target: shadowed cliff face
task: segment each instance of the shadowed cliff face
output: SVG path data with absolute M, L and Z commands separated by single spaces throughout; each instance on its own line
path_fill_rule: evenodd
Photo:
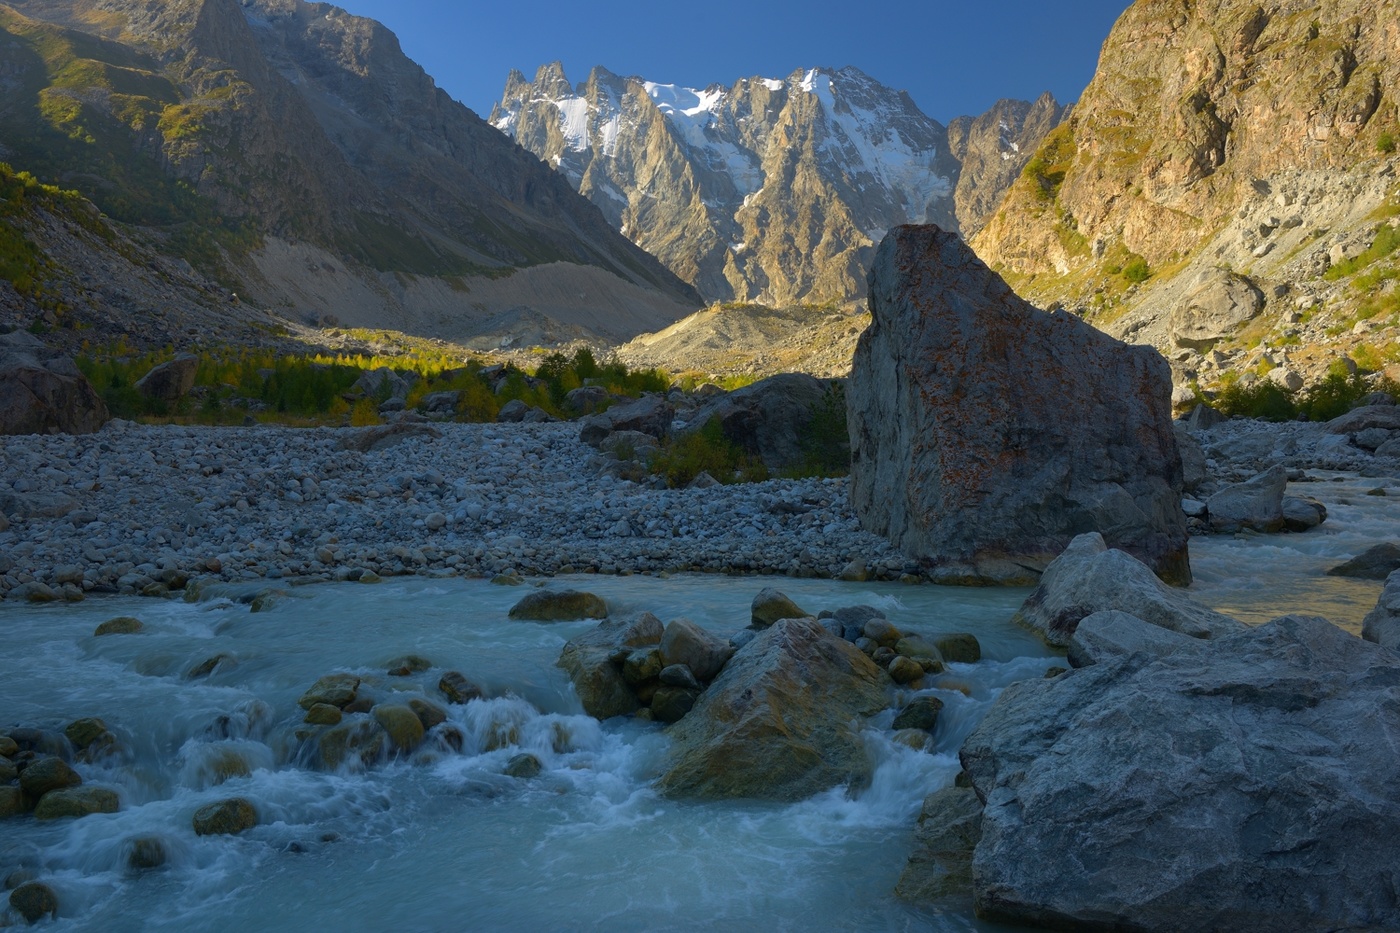
M 617 76 L 599 67 L 575 89 L 557 63 L 542 67 L 532 82 L 513 72 L 490 122 L 568 177 L 622 231 L 709 299 L 755 301 L 776 305 L 846 301 L 864 294 L 864 271 L 883 232 L 898 224 L 932 222 L 957 230 L 963 201 L 977 224 L 1062 112 L 1048 96 L 1034 105 L 1005 101 L 988 117 L 961 121 L 955 146 L 948 129 L 921 113 L 907 94 L 890 89 L 853 68 L 800 70 L 784 79 L 749 78 L 699 91 Z M 955 147 L 972 157 L 970 171 L 959 161 Z
M 248 273 L 238 260 L 266 236 L 304 240 L 365 272 L 437 277 L 501 276 L 517 268 L 559 263 L 596 266 L 635 288 L 657 292 L 659 304 L 694 304 L 695 293 L 617 232 L 563 180 L 438 89 L 383 26 L 328 5 L 289 0 L 181 0 L 153 5 L 129 0 L 22 0 L 0 7 L 0 68 L 7 91 L 0 109 L 0 156 L 47 179 L 82 191 L 115 219 L 188 237 L 197 229 L 205 255 L 231 249 L 237 274 Z M 198 248 L 180 252 L 199 264 Z

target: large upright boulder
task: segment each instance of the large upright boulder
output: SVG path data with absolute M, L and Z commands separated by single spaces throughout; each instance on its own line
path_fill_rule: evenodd
M 702 430 L 712 419 L 717 419 L 724 435 L 731 443 L 760 458 L 770 470 L 778 471 L 801 466 L 807 461 L 847 456 L 848 443 L 843 430 L 832 431 L 840 428 L 839 418 L 844 417 L 845 407 L 839 381 L 818 379 L 803 373 L 782 373 L 717 397 L 702 405 L 676 433 L 682 435 Z
M 31 334 L 17 331 L 0 335 L 0 435 L 56 433 L 93 433 L 111 418 L 105 403 L 71 359 L 46 346 Z
M 1400 653 L 1400 570 L 1395 570 L 1387 576 L 1384 588 L 1376 606 L 1363 620 L 1362 638 Z
M 814 619 L 786 619 L 764 630 L 734 656 L 689 713 L 671 728 L 671 758 L 659 784 L 663 791 L 674 796 L 799 800 L 841 784 L 867 780 L 873 768 L 860 733 L 860 720 L 887 707 L 887 678 L 874 662 Z
M 961 760 L 984 807 L 972 871 L 977 911 L 988 920 L 1088 931 L 1230 930 L 1235 933 L 1400 929 L 1394 866 L 1400 865 L 1400 794 L 1396 793 L 1394 749 L 1400 744 L 1400 656 L 1350 635 L 1323 619 L 1287 617 L 1222 639 L 1206 650 L 1134 651 L 1049 680 L 1024 681 L 1007 688 L 961 750 Z
M 852 501 L 863 525 L 921 560 L 939 582 L 1030 584 L 1077 534 L 1098 530 L 1110 545 L 1135 555 L 1169 583 L 1190 583 L 1186 527 L 1181 509 L 1182 467 L 1170 416 L 1170 368 L 1154 349 L 1122 344 L 1065 312 L 1042 313 L 1022 300 L 955 235 L 932 226 L 903 226 L 890 231 L 877 251 L 869 277 L 872 324 L 860 338 L 847 391 L 852 457 Z
M 190 392 L 195 383 L 199 364 L 198 357 L 193 354 L 179 354 L 171 360 L 154 367 L 135 383 L 135 388 L 148 398 L 171 404 L 177 402 Z

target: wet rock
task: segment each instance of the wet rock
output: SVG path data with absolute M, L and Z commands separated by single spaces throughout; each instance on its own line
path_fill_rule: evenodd
M 93 433 L 111 418 L 104 402 L 72 360 L 22 330 L 0 335 L 0 435 L 45 434 L 56 432 L 74 434 Z
M 211 786 L 216 786 L 236 778 L 249 777 L 252 772 L 251 766 L 242 752 L 233 747 L 213 748 L 202 761 L 202 771 Z
M 921 664 L 913 659 L 896 655 L 888 663 L 887 671 L 894 682 L 903 685 L 913 684 L 924 676 L 925 671 Z
M 1400 569 L 1400 545 L 1388 542 L 1371 547 L 1356 557 L 1326 570 L 1328 575 L 1375 580 L 1385 580 L 1393 572 Z
M 424 725 L 414 710 L 406 705 L 382 705 L 374 708 L 372 714 L 387 735 L 391 750 L 401 754 L 411 752 L 421 744 L 425 731 Z
M 650 704 L 650 710 L 655 720 L 663 723 L 672 724 L 680 721 L 694 708 L 699 692 L 698 688 L 681 685 L 668 685 L 657 688 Z
M 127 846 L 126 861 L 128 868 L 136 872 L 156 869 L 165 865 L 168 860 L 168 851 L 162 839 L 155 837 L 139 837 L 128 841 Z
M 38 799 L 52 791 L 80 785 L 83 780 L 68 764 L 58 757 L 42 757 L 29 763 L 20 773 L 20 784 L 24 792 L 33 799 Z
M 640 705 L 637 697 L 626 681 L 615 658 L 623 648 L 645 648 L 659 645 L 664 632 L 661 622 L 649 612 L 632 617 L 606 620 L 590 631 L 567 643 L 557 663 L 569 675 L 585 711 L 596 718 L 602 719 L 635 713 Z
M 359 677 L 348 673 L 337 673 L 319 678 L 298 700 L 298 704 L 302 709 L 309 710 L 317 704 L 331 705 L 342 710 L 355 700 L 361 681 Z
M 244 798 L 237 797 L 223 800 L 203 807 L 196 811 L 192 819 L 193 829 L 197 835 L 237 835 L 258 825 L 258 814 L 252 802 Z
M 1277 931 L 1400 928 L 1400 912 L 1389 881 L 1400 858 L 1400 802 L 1394 793 L 1394 748 L 1400 739 L 1400 656 L 1356 638 L 1323 619 L 1288 617 L 1217 640 L 1206 651 L 1178 651 L 1159 658 L 1138 651 L 1049 681 L 1024 681 L 1008 687 L 962 749 L 961 759 L 986 807 L 974 863 L 977 915 L 1002 922 L 1084 929 Z M 1065 884 L 1064 866 L 1075 865 L 1075 884 Z
M 18 886 L 10 893 L 9 904 L 27 923 L 34 924 L 47 917 L 56 918 L 59 905 L 56 893 L 47 884 L 31 881 Z
M 153 367 L 133 385 L 138 391 L 148 398 L 170 404 L 177 402 L 186 396 L 194 386 L 199 363 L 198 357 L 192 354 L 180 354 L 171 360 Z
M 69 741 L 76 749 L 83 750 L 110 735 L 108 728 L 104 721 L 98 718 L 82 718 L 71 723 L 64 729 L 64 734 Z
M 896 897 L 917 902 L 940 902 L 954 897 L 969 898 L 973 889 L 973 854 L 982 834 L 982 803 L 971 788 L 955 786 L 938 791 L 926 798 L 921 809 L 912 852 L 895 889 Z
M 343 715 L 341 708 L 325 703 L 315 703 L 308 709 L 303 721 L 308 724 L 317 725 L 335 725 L 341 722 Z
M 19 750 L 19 746 L 17 742 L 8 735 L 0 735 L 0 757 L 13 757 Z
M 666 665 L 685 665 L 697 680 L 704 684 L 713 679 L 735 652 L 730 645 L 689 620 L 677 619 L 669 623 L 664 631 L 660 647 Z
M 1095 532 L 1079 536 L 1045 572 L 1040 583 L 1012 619 L 1040 635 L 1050 645 L 1066 647 L 1080 621 L 1096 612 L 1112 610 L 1125 611 L 1150 623 L 1196 638 L 1211 638 L 1244 630 L 1244 624 L 1197 604 L 1180 591 L 1167 587 L 1142 563 L 1123 551 L 1107 548 L 1102 537 Z
M 870 578 L 870 572 L 865 561 L 858 559 L 854 559 L 847 564 L 838 575 L 838 579 L 847 582 L 867 582 Z
M 429 730 L 447 721 L 447 711 L 436 704 L 421 698 L 413 698 L 408 701 L 408 706 L 418 718 L 424 730 Z
M 892 742 L 917 751 L 930 751 L 932 743 L 932 737 L 928 732 L 918 729 L 904 729 L 895 731 L 890 738 Z
M 1081 668 L 1139 652 L 1155 657 L 1163 657 L 1179 650 L 1195 650 L 1205 647 L 1202 641 L 1156 625 L 1152 625 L 1128 613 L 1119 611 L 1104 611 L 1092 614 L 1080 621 L 1068 646 L 1067 659 L 1072 667 Z
M 595 594 L 574 590 L 541 590 L 527 595 L 509 610 L 510 619 L 545 622 L 566 621 L 585 619 L 606 619 L 608 614 L 605 602 Z
M 21 815 L 25 810 L 25 802 L 22 790 L 18 785 L 0 784 L 0 819 Z
M 902 632 L 885 618 L 874 618 L 865 622 L 862 628 L 862 634 L 881 647 L 893 648 L 903 636 Z
M 320 738 L 319 750 L 322 766 L 329 771 L 338 770 L 348 765 L 368 767 L 381 760 L 389 740 L 382 726 L 375 719 L 362 718 L 343 722 L 325 732 Z
M 1376 606 L 1363 620 L 1362 638 L 1400 653 L 1400 569 L 1387 576 L 1384 588 Z
M 231 655 L 221 653 L 206 659 L 192 667 L 185 675 L 185 680 L 195 680 L 204 678 L 211 675 L 222 666 L 231 666 L 237 662 Z
M 944 669 L 943 658 L 937 646 L 932 642 L 919 635 L 911 635 L 903 637 L 894 647 L 895 652 L 901 656 L 919 660 L 923 662 L 932 662 L 932 667 L 926 666 L 926 670 L 940 672 Z
M 1190 583 L 1185 517 L 1181 514 L 1182 464 L 1171 422 L 1169 366 L 1154 349 L 1124 345 L 1068 313 L 1044 314 L 1018 298 L 956 235 L 933 227 L 902 226 L 885 235 L 871 266 L 869 302 L 873 320 L 859 341 L 847 390 L 852 450 L 851 500 L 863 525 L 926 564 L 935 582 L 1030 584 L 1080 531 L 1097 528 L 1116 547 L 1132 552 L 1170 582 Z
M 144 627 L 141 621 L 132 617 L 117 617 L 100 624 L 94 632 L 94 636 L 101 636 L 117 634 L 135 634 L 141 632 Z
M 950 633 L 936 636 L 932 639 L 932 643 L 938 649 L 939 655 L 944 661 L 958 663 L 975 663 L 980 661 L 982 656 L 980 644 L 974 635 L 967 633 Z
M 535 755 L 528 753 L 522 753 L 512 757 L 507 763 L 503 771 L 505 775 L 521 779 L 530 779 L 538 776 L 543 770 L 542 762 Z
M 1327 519 L 1327 510 L 1324 504 L 1312 498 L 1296 496 L 1284 496 L 1282 502 L 1282 511 L 1284 522 L 1284 530 L 1296 533 L 1305 532 L 1321 525 Z
M 470 681 L 462 674 L 456 671 L 448 671 L 439 679 L 438 688 L 444 695 L 449 703 L 461 705 L 483 697 L 483 692 L 480 687 Z
M 663 685 L 686 688 L 697 692 L 702 688 L 700 683 L 688 665 L 681 663 L 666 666 L 657 677 Z
M 751 625 L 757 628 L 767 627 L 782 619 L 806 618 L 812 615 L 799 607 L 790 599 L 779 591 L 770 587 L 760 591 L 753 601 L 751 609 Z
M 623 678 L 630 685 L 635 687 L 659 677 L 666 664 L 664 656 L 660 647 L 629 651 L 622 665 Z
M 116 813 L 119 808 L 119 796 L 110 789 L 87 786 L 80 786 L 55 790 L 45 793 L 35 808 L 35 818 L 41 820 L 49 820 L 70 817 L 76 818 L 99 813 Z
M 1284 529 L 1283 499 L 1287 481 L 1287 471 L 1283 466 L 1277 465 L 1244 483 L 1229 486 L 1208 498 L 1207 505 L 1211 530 L 1220 533 L 1231 533 L 1246 529 L 1262 532 L 1278 532 Z
M 891 727 L 896 730 L 917 729 L 932 731 L 936 726 L 939 715 L 943 707 L 943 702 L 935 696 L 918 696 L 898 712 Z
M 872 766 L 859 734 L 859 720 L 886 707 L 885 674 L 861 653 L 812 619 L 788 619 L 767 628 L 733 658 L 687 716 L 671 728 L 670 761 L 658 785 L 667 795 L 706 798 L 748 797 L 779 800 L 798 800 L 839 784 L 868 779 Z
M 432 663 L 427 659 L 417 655 L 408 655 L 394 660 L 389 663 L 387 672 L 389 676 L 405 677 L 417 673 L 421 673 L 431 669 Z

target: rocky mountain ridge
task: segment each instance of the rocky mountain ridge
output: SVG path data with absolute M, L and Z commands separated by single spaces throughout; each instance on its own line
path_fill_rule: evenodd
M 1123 14 L 1105 43 L 1097 73 L 1068 120 L 1047 137 L 990 222 L 973 240 L 974 247 L 1024 294 L 1042 304 L 1063 303 L 1115 335 L 1155 345 L 1172 359 L 1177 383 L 1209 385 L 1268 377 L 1287 387 L 1340 366 L 1380 371 L 1400 361 L 1395 335 L 1399 189 L 1395 151 L 1400 129 L 1400 7 L 1392 1 L 1335 3 L 1138 0 Z
M 127 0 L 17 0 L 0 6 L 0 159 L 88 197 L 109 219 L 159 253 L 192 265 L 243 299 L 223 313 L 263 310 L 298 319 L 334 316 L 345 323 L 464 338 L 488 331 L 508 342 L 529 327 L 617 340 L 665 325 L 697 307 L 696 294 L 618 233 L 564 182 L 437 88 L 383 26 L 327 5 L 288 0 L 191 0 L 153 5 Z
M 712 301 L 758 302 L 774 306 L 849 302 L 865 293 L 865 268 L 887 229 L 906 223 L 935 223 L 947 229 L 976 230 L 1044 133 L 1059 121 L 1063 109 L 1047 94 L 1033 104 L 1006 100 L 982 118 L 959 120 L 953 130 L 924 115 L 906 93 L 889 88 L 854 68 L 797 70 L 784 79 L 753 77 L 697 90 L 616 75 L 599 66 L 575 88 L 558 62 L 541 67 L 532 82 L 514 71 L 489 121 L 564 175 L 624 233 Z

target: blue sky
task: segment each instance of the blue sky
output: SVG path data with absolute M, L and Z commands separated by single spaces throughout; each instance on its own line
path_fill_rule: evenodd
M 750 76 L 784 77 L 800 67 L 854 65 L 887 85 L 908 91 L 924 112 L 944 122 L 963 114 L 981 114 L 1001 97 L 1032 99 L 1048 89 L 1062 102 L 1074 101 L 1092 76 L 1102 41 L 1129 0 L 994 0 L 861 2 L 821 0 L 781 4 L 750 0 L 655 3 L 613 0 L 527 0 L 518 4 L 477 0 L 340 0 L 347 11 L 380 20 L 397 33 L 407 54 L 424 66 L 447 92 L 485 117 L 500 96 L 509 69 L 517 68 L 530 77 L 541 64 L 560 59 L 571 81 L 582 82 L 593 65 L 602 65 L 617 73 L 698 88 Z

